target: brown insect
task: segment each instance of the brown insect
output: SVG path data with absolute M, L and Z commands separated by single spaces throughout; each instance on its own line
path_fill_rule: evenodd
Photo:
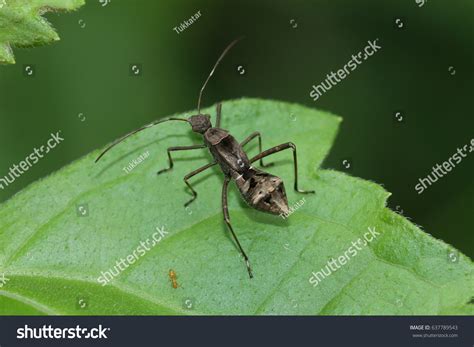
M 222 205 L 224 220 L 236 243 L 245 261 L 250 278 L 253 276 L 249 260 L 240 243 L 231 225 L 227 203 L 227 195 L 228 185 L 231 180 L 235 181 L 243 199 L 253 208 L 265 212 L 278 215 L 288 213 L 289 209 L 286 193 L 283 181 L 278 177 L 253 167 L 252 163 L 259 161 L 261 167 L 267 167 L 273 164 L 264 165 L 262 159 L 273 154 L 290 148 L 293 152 L 294 174 L 294 190 L 300 193 L 314 193 L 314 191 L 307 191 L 298 189 L 298 170 L 296 146 L 291 142 L 284 143 L 269 149 L 262 151 L 262 145 L 261 134 L 256 130 L 240 143 L 226 130 L 220 128 L 222 104 L 218 102 L 216 112 L 216 126 L 212 127 L 209 114 L 201 114 L 200 109 L 202 93 L 218 65 L 226 54 L 240 39 L 236 39 L 228 45 L 218 59 L 200 91 L 197 108 L 197 114 L 186 119 L 173 117 L 155 121 L 129 133 L 116 140 L 105 149 L 96 160 L 96 162 L 113 147 L 132 135 L 148 128 L 167 121 L 181 121 L 190 124 L 193 131 L 202 135 L 204 143 L 188 146 L 171 147 L 167 149 L 169 161 L 169 167 L 159 171 L 158 175 L 173 169 L 173 160 L 170 152 L 208 148 L 213 158 L 213 161 L 191 172 L 184 177 L 184 183 L 191 189 L 192 197 L 184 206 L 186 207 L 197 198 L 197 193 L 189 182 L 190 178 L 218 164 L 224 174 L 224 179 L 222 193 Z M 249 159 L 243 148 L 247 143 L 258 137 L 259 154 Z
M 173 288 L 177 289 L 178 288 L 177 277 L 175 271 L 174 271 L 170 269 L 169 272 L 169 277 L 172 283 Z

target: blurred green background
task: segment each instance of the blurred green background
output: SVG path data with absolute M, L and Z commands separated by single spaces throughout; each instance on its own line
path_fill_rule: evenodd
M 18 163 L 49 138 L 51 132 L 61 130 L 65 141 L 5 190 L 0 190 L 0 201 L 4 201 L 28 185 L 125 133 L 157 118 L 195 108 L 199 90 L 220 52 L 234 38 L 245 34 L 246 39 L 238 44 L 223 61 L 206 90 L 203 103 L 209 105 L 218 101 L 246 96 L 284 100 L 330 111 L 344 118 L 338 138 L 323 167 L 347 171 L 353 175 L 377 182 L 393 193 L 388 203 L 435 237 L 440 238 L 473 257 L 474 155 L 466 158 L 451 172 L 419 196 L 414 188 L 420 178 L 428 175 L 435 164 L 443 162 L 474 137 L 473 102 L 473 71 L 474 2 L 470 0 L 445 1 L 439 0 L 422 0 L 355 1 L 351 0 L 275 1 L 177 1 L 113 0 L 105 7 L 98 1 L 89 0 L 79 11 L 66 14 L 50 14 L 46 16 L 59 32 L 62 41 L 50 46 L 28 49 L 15 49 L 17 65 L 0 67 L 0 176 L 6 175 L 11 165 Z M 315 102 L 308 96 L 312 85 L 322 82 L 327 74 L 340 68 L 369 41 L 378 38 L 382 49 Z M 202 17 L 179 35 L 172 29 L 199 11 Z M 22 71 L 27 63 L 35 66 L 35 77 L 26 77 Z M 140 63 L 140 76 L 132 76 L 129 67 Z M 398 123 L 394 117 L 395 111 L 402 111 L 403 121 Z M 342 164 L 345 158 L 352 162 L 348 171 Z M 267 127 L 279 126 L 277 119 Z M 238 65 L 246 71 L 239 74 Z

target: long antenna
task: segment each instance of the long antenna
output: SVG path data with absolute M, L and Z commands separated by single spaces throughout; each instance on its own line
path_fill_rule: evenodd
M 187 122 L 189 121 L 185 119 L 170 117 L 172 118 L 168 118 L 160 120 L 155 121 L 151 123 L 133 131 L 123 136 L 116 140 L 105 149 L 99 156 L 95 161 L 96 164 L 110 149 L 111 149 L 115 146 L 123 141 L 130 136 L 131 136 L 141 131 L 164 122 L 173 120 L 174 121 L 183 121 Z
M 245 37 L 239 37 L 233 41 L 227 46 L 218 59 L 210 73 L 200 91 L 197 108 L 198 108 L 198 114 L 200 114 L 200 107 L 203 90 L 204 90 L 207 84 L 217 67 L 220 62 L 231 48 L 239 41 Z

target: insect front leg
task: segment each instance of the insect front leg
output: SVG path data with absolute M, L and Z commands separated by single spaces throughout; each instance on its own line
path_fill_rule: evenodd
M 296 145 L 290 142 L 289 142 L 274 147 L 264 151 L 254 157 L 250 161 L 251 163 L 265 157 L 290 148 L 293 150 L 294 170 L 294 175 L 295 179 L 294 186 L 295 191 L 302 193 L 315 193 L 314 190 L 305 191 L 298 188 L 298 169 L 297 156 Z
M 213 166 L 217 164 L 217 162 L 214 162 L 207 164 L 204 166 L 193 171 L 185 176 L 184 179 L 185 184 L 189 187 L 192 193 L 193 197 L 187 202 L 183 205 L 186 207 L 197 198 L 197 193 L 192 187 L 188 181 L 190 178 L 200 173 Z
M 222 103 L 218 103 L 216 107 L 216 127 L 219 128 L 220 128 L 221 121 L 221 117 Z
M 161 170 L 157 172 L 158 175 L 162 173 L 166 172 L 172 169 L 174 164 L 171 156 L 171 152 L 176 151 L 180 151 L 198 149 L 204 148 L 206 147 L 203 143 L 199 145 L 184 146 L 172 147 L 168 148 L 167 151 L 168 156 L 169 160 L 169 167 Z
M 259 153 L 263 152 L 262 151 L 262 143 L 261 136 L 260 132 L 256 131 L 257 132 L 254 132 L 241 142 L 241 146 L 243 147 L 247 144 L 252 140 L 257 137 L 258 137 Z M 273 163 L 269 163 L 265 165 L 262 159 L 260 159 L 260 166 L 265 167 L 269 167 L 273 165 L 275 164 Z
M 246 265 L 250 278 L 253 278 L 253 276 L 249 260 L 238 239 L 233 229 L 231 224 L 230 219 L 228 208 L 228 198 L 227 200 L 228 185 L 230 181 L 230 177 L 226 177 L 223 184 L 222 195 L 222 205 L 224 220 L 236 243 L 246 263 Z

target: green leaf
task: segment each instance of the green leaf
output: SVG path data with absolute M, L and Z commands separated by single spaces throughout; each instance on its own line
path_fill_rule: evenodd
M 305 201 L 287 220 L 250 209 L 242 202 L 235 187 L 230 185 L 229 206 L 233 226 L 252 263 L 255 278 L 249 279 L 244 263 L 226 229 L 221 212 L 221 190 L 223 176 L 216 167 L 193 178 L 191 182 L 199 194 L 197 200 L 186 210 L 182 204 L 191 197 L 182 180 L 184 175 L 210 161 L 206 149 L 175 153 L 176 162 L 173 171 L 157 176 L 156 172 L 167 165 L 166 147 L 195 144 L 201 141 L 184 122 L 168 122 L 139 133 L 111 151 L 95 165 L 98 150 L 20 192 L 0 208 L 0 270 L 9 280 L 0 290 L 0 314 L 386 314 L 472 314 L 473 266 L 471 260 L 443 242 L 435 239 L 401 216 L 386 208 L 387 192 L 376 184 L 333 171 L 318 169 L 333 143 L 340 121 L 336 116 L 294 104 L 256 99 L 226 101 L 223 106 L 223 127 L 230 130 L 239 141 L 254 131 L 261 131 L 265 148 L 289 141 L 295 142 L 298 149 L 301 189 L 316 189 L 316 195 L 304 195 Z M 325 267 L 328 261 L 343 255 L 370 227 L 380 234 L 345 264 L 314 286 L 310 281 L 312 274 Z M 105 286 L 98 283 L 98 278 L 135 250 L 163 225 L 168 233 L 152 248 Z M 284 178 L 291 207 L 304 197 L 293 192 L 292 151 L 284 151 L 266 159 L 276 163 L 268 171 Z M 149 156 L 128 174 L 122 169 L 148 150 Z M 171 268 L 176 272 L 178 288 L 173 289 L 168 273 Z M 77 207 L 87 203 L 89 215 L 81 217 Z M 257 153 L 256 140 L 246 148 L 251 156 Z M 204 111 L 214 115 L 214 107 Z
M 14 64 L 15 62 L 11 47 L 27 47 L 43 45 L 59 40 L 59 36 L 48 22 L 42 15 L 47 12 L 56 11 L 69 11 L 77 9 L 86 2 L 83 0 L 0 0 L 0 63 L 7 64 Z

